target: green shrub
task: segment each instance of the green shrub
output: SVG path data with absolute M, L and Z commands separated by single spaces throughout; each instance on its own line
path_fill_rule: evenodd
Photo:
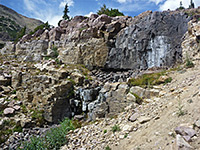
M 59 127 L 53 128 L 48 131 L 47 132 L 43 137 L 32 137 L 30 141 L 23 143 L 21 147 L 19 148 L 22 150 L 22 149 L 25 150 L 48 150 L 53 149 L 57 150 L 58 149 L 62 146 L 67 143 L 66 135 L 68 131 L 72 130 L 76 129 L 75 128 L 71 120 L 67 119 L 65 119 L 60 125 Z
M 185 110 L 184 112 L 183 107 L 184 107 L 181 102 L 180 97 L 179 98 L 178 105 L 178 109 L 177 113 L 178 117 L 185 115 Z
M 129 80 L 129 84 L 133 86 L 149 87 L 153 86 L 154 85 L 158 85 L 162 83 L 158 81 L 160 80 L 157 79 L 161 78 L 159 77 L 166 74 L 166 71 L 161 71 L 163 72 L 148 74 L 144 74 L 140 76 L 137 78 L 133 78 Z M 167 78 L 164 82 L 164 84 L 168 83 L 172 81 L 172 78 Z
M 34 31 L 30 32 L 29 34 L 31 35 L 38 31 L 40 29 L 49 29 L 50 28 L 50 24 L 49 26 L 48 22 L 45 23 L 40 25 L 35 28 Z
M 17 39 L 16 37 L 15 42 L 18 42 L 20 38 L 22 38 L 26 33 L 26 26 L 20 30 L 17 34 Z
M 59 47 L 53 46 L 52 50 L 54 51 L 54 58 L 57 58 L 59 54 L 58 52 L 58 48 Z
M 113 133 L 118 132 L 116 131 L 120 131 L 120 129 L 119 125 L 114 125 L 112 128 Z
M 121 11 L 120 13 L 118 9 L 114 9 L 110 8 L 112 9 L 107 8 L 105 4 L 100 8 L 101 9 L 97 11 L 97 14 L 100 15 L 105 14 L 112 17 L 119 16 L 124 16 L 124 15 Z
M 107 131 L 105 128 L 104 133 L 104 134 L 108 132 Z
M 43 111 L 37 110 L 32 110 L 32 114 L 31 115 L 32 119 L 36 120 L 36 122 L 40 124 L 44 123 Z
M 186 68 L 190 68 L 194 67 L 194 63 L 188 58 L 186 60 Z
M 18 148 L 21 150 L 47 150 L 47 147 L 45 147 L 45 143 L 43 138 L 39 137 L 41 138 L 37 137 L 33 136 L 34 137 L 31 137 L 29 142 L 25 142 L 22 147 Z
M 127 132 L 124 136 L 124 138 L 127 138 L 128 137 L 128 133 Z
M 107 147 L 106 145 L 105 150 L 111 150 L 111 149 L 108 145 Z

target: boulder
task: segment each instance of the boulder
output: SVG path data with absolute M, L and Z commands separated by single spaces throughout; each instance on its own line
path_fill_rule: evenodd
M 11 79 L 9 78 L 5 78 L 4 76 L 0 75 L 0 86 L 9 86 L 11 82 Z
M 177 127 L 176 126 L 175 131 L 176 133 L 182 135 L 185 140 L 187 141 L 191 141 L 191 139 L 195 134 L 196 136 L 196 131 L 193 129 L 189 127 L 181 126 Z
M 188 143 L 184 140 L 182 136 L 178 134 L 177 136 L 176 134 L 176 149 L 179 150 L 193 150 L 193 147 Z
M 4 109 L 4 112 L 3 110 L 4 115 L 10 115 L 14 114 L 15 109 L 9 107 L 9 108 Z
M 137 119 L 140 115 L 138 113 L 134 113 L 134 114 L 130 116 L 128 120 L 132 122 L 136 121 Z

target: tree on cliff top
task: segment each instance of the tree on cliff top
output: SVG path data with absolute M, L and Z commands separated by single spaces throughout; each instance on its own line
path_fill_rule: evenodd
M 69 14 L 68 16 L 69 11 L 68 4 L 66 2 L 65 8 L 63 12 L 64 13 L 63 18 L 63 19 L 68 20 L 70 19 Z
M 120 13 L 118 9 L 114 9 L 110 8 L 112 9 L 107 8 L 105 4 L 100 8 L 101 9 L 97 11 L 97 13 L 98 15 L 105 14 L 112 17 L 119 16 L 124 16 L 124 15 L 121 11 Z

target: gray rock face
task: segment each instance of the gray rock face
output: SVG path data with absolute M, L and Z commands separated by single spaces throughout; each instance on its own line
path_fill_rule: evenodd
M 187 30 L 187 24 L 189 19 L 186 15 L 178 13 L 174 14 L 169 12 L 155 12 L 143 18 L 138 22 L 131 25 L 122 30 L 117 36 L 115 44 L 115 47 L 111 48 L 110 53 L 109 51 L 108 58 L 106 64 L 106 68 L 121 69 L 145 69 L 154 67 L 169 66 L 173 65 L 177 61 L 181 60 L 182 55 L 181 52 L 181 39 L 184 34 Z
M 15 53 L 17 56 L 19 60 L 28 61 L 40 61 L 42 58 L 42 54 L 43 56 L 46 52 L 47 54 L 48 45 L 48 41 L 42 40 L 32 40 L 34 41 L 24 43 L 20 43 L 16 44 L 16 53 Z

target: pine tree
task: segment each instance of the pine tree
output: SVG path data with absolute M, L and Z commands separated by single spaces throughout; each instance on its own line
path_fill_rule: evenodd
M 186 8 L 183 7 L 182 1 L 180 1 L 180 6 L 181 7 L 177 8 L 181 10 Z
M 110 8 L 112 9 L 107 8 L 105 4 L 100 8 L 101 9 L 97 11 L 97 13 L 98 15 L 105 14 L 108 16 L 114 17 L 117 16 L 124 16 L 124 15 L 121 11 L 120 13 L 118 9 L 114 9 Z
M 193 1 L 191 0 L 189 8 L 195 8 Z
M 70 18 L 68 14 L 69 13 L 68 4 L 66 2 L 65 8 L 63 12 L 64 13 L 63 18 L 63 19 L 67 20 L 71 19 Z

